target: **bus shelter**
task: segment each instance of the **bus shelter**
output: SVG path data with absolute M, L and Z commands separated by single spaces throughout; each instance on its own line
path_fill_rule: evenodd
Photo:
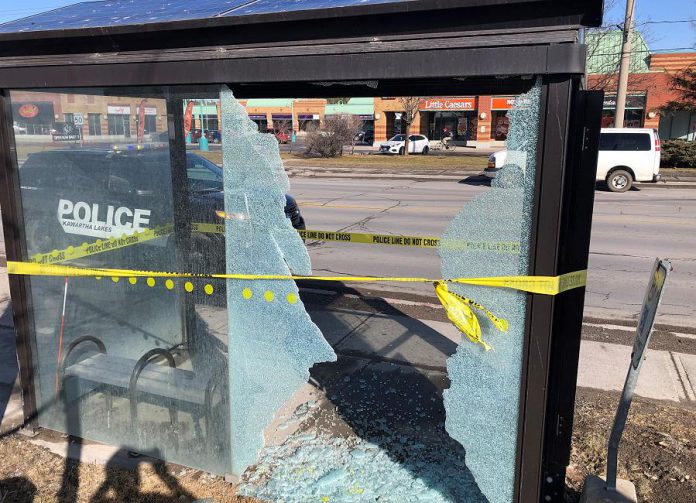
M 85 2 L 0 26 L 0 193 L 26 421 L 31 428 L 55 430 L 231 477 L 236 493 L 265 501 L 562 501 L 569 456 L 602 101 L 601 93 L 584 92 L 585 51 L 582 30 L 601 24 L 602 2 L 530 0 L 303 0 L 203 1 L 195 2 Z M 507 162 L 493 181 L 449 202 L 439 188 L 427 196 L 443 209 L 413 217 L 411 229 L 387 220 L 371 228 L 376 216 L 345 223 L 320 194 L 316 204 L 304 204 L 300 178 L 288 178 L 277 136 L 260 130 L 244 106 L 249 99 L 463 96 L 480 94 L 515 97 L 507 113 Z M 368 193 L 375 181 L 357 170 L 350 175 Z M 428 316 L 411 311 L 415 299 L 427 299 Z M 219 126 L 218 136 L 204 130 L 203 116 Z M 190 136 L 200 113 L 200 139 Z

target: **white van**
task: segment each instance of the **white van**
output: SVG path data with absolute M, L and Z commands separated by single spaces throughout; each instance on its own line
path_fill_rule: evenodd
M 624 192 L 630 189 L 634 181 L 647 182 L 657 182 L 660 178 L 659 169 L 660 165 L 661 149 L 660 139 L 656 130 L 644 128 L 607 128 L 600 131 L 599 150 L 596 180 L 606 182 L 609 189 L 614 192 Z M 485 176 L 493 178 L 506 162 L 507 150 L 494 153 L 489 157 L 488 166 L 484 171 Z

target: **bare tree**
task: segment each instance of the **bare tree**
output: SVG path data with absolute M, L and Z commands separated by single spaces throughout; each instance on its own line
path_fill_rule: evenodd
M 325 119 L 323 128 L 312 130 L 308 132 L 305 141 L 307 154 L 314 154 L 324 157 L 336 157 L 342 155 L 344 145 L 350 144 L 354 145 L 355 141 L 355 136 L 362 126 L 362 122 L 358 117 L 351 115 L 340 115 L 338 116 L 330 116 Z
M 410 143 L 409 139 L 410 135 L 410 129 L 420 110 L 422 99 L 421 97 L 400 97 L 399 100 L 404 111 L 402 117 L 402 121 L 405 125 L 405 138 L 404 155 L 409 155 L 409 147 Z
M 591 76 L 587 81 L 587 88 L 591 90 L 603 90 L 609 92 L 616 92 L 618 87 L 618 76 L 621 59 L 622 31 L 622 24 L 623 20 L 613 19 L 606 15 L 616 4 L 618 0 L 605 0 L 605 16 L 603 25 L 597 28 L 589 29 L 586 35 L 588 72 Z M 634 41 L 634 54 L 631 59 L 631 69 L 635 69 L 635 61 L 639 58 L 647 59 L 649 55 L 645 41 L 650 38 L 647 25 L 639 22 L 635 22 Z M 648 83 L 647 74 L 634 72 L 629 75 L 629 89 L 639 88 Z

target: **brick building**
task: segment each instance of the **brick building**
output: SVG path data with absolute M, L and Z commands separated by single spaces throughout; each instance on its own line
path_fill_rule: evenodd
M 668 102 L 679 99 L 679 95 L 672 87 L 672 77 L 687 68 L 696 65 L 696 52 L 661 54 L 652 54 L 640 33 L 636 32 L 634 42 L 634 49 L 631 60 L 624 127 L 644 127 L 658 129 L 662 139 L 672 139 L 676 138 L 694 140 L 696 133 L 696 113 L 685 111 L 665 112 L 664 107 Z M 620 31 L 594 33 L 587 36 L 588 52 L 588 72 L 587 85 L 589 89 L 601 89 L 605 91 L 603 127 L 612 127 L 615 113 L 618 72 L 622 39 Z
M 508 127 L 507 112 L 514 103 L 515 96 L 460 96 L 456 97 L 421 97 L 420 109 L 411 127 L 411 132 L 425 135 L 431 140 L 439 140 L 444 134 L 452 132 L 456 144 L 479 147 L 502 146 L 507 136 Z M 397 98 L 375 98 L 374 106 L 375 114 L 375 142 L 384 141 L 396 134 L 404 132 L 404 126 L 401 116 L 404 112 L 402 102 Z
M 76 124 L 82 131 L 82 137 L 86 139 L 98 139 L 106 141 L 128 139 L 137 135 L 141 103 L 144 110 L 143 116 L 145 134 L 154 134 L 167 130 L 166 101 L 159 99 L 145 100 L 129 97 L 116 98 L 93 95 L 69 94 L 22 91 L 12 91 L 11 98 L 16 131 L 22 135 L 33 136 L 41 136 L 50 135 L 52 130 L 64 123 Z

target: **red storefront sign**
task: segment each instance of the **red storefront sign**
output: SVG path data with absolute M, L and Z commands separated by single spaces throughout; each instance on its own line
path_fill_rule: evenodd
M 20 116 L 24 118 L 33 118 L 39 115 L 39 107 L 34 104 L 28 103 L 20 106 L 18 111 Z
M 438 111 L 442 110 L 449 111 L 461 111 L 476 110 L 476 99 L 472 97 L 456 97 L 454 98 L 430 98 L 422 99 L 420 105 L 420 110 L 433 111 Z
M 491 110 L 508 110 L 514 107 L 516 97 L 493 97 L 491 100 Z

